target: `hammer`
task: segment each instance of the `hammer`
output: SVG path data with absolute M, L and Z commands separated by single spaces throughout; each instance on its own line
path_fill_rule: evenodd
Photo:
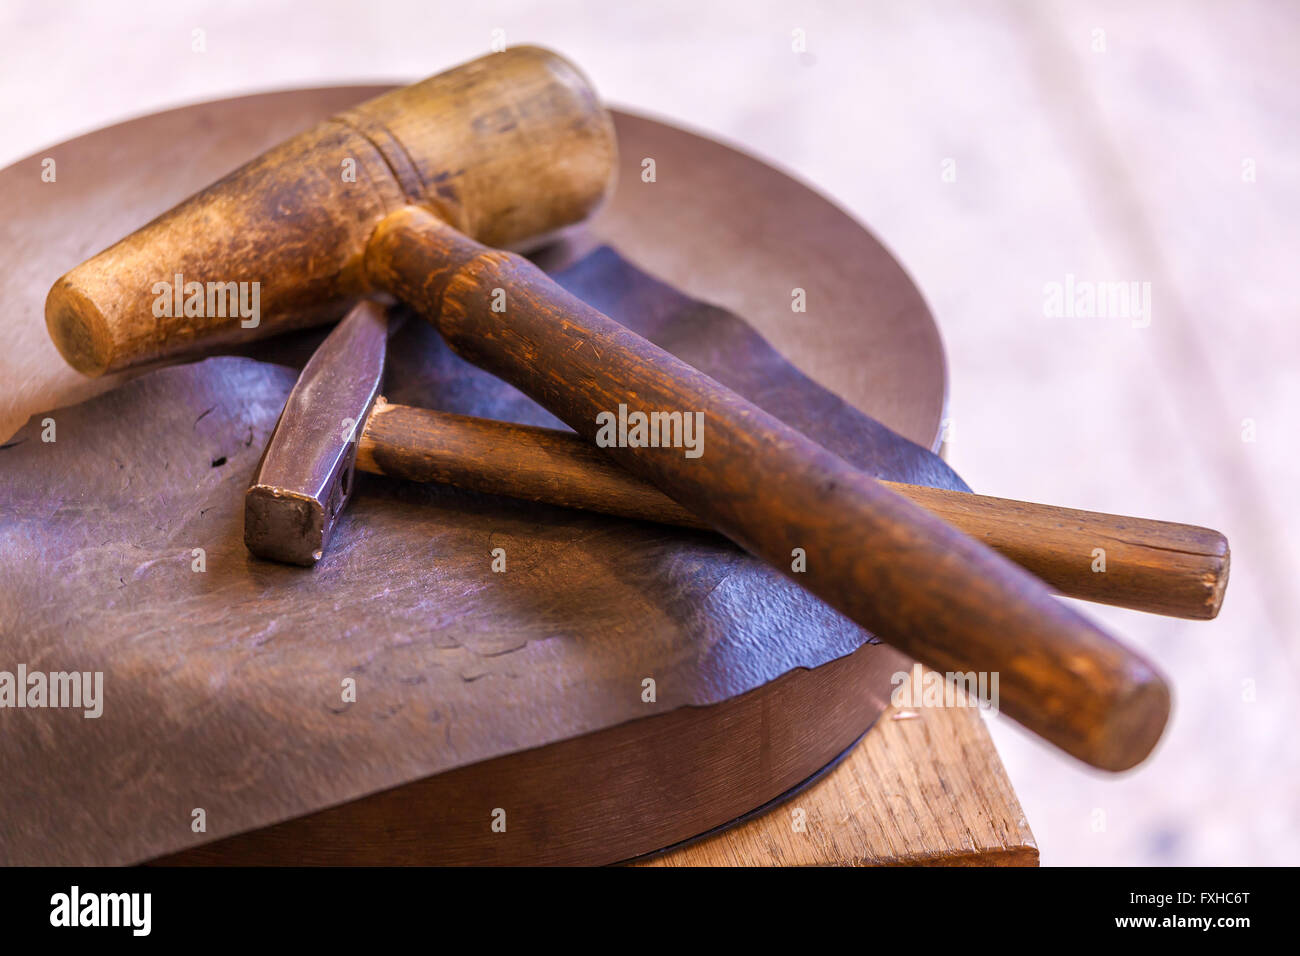
M 381 396 L 389 325 L 386 309 L 367 299 L 355 307 L 328 335 L 305 366 L 274 429 L 245 498 L 245 543 L 253 555 L 310 567 L 323 557 L 336 522 L 353 491 L 355 470 L 421 482 L 439 482 L 468 490 L 698 529 L 710 526 L 652 485 L 621 468 L 610 457 L 573 433 L 387 403 Z M 1194 619 L 1215 617 L 1226 585 L 1227 549 L 1222 535 L 1208 529 L 1181 524 L 1082 511 L 881 480 L 881 484 L 1035 573 L 1060 594 L 1134 609 Z M 1098 541 L 1106 541 L 1107 573 L 1094 573 L 1089 559 Z
M 617 153 L 612 122 L 585 78 L 561 57 L 537 48 L 514 48 L 377 97 L 273 148 L 59 278 L 46 300 L 46 322 L 53 340 L 70 365 L 93 376 L 201 348 L 340 317 L 364 295 L 392 295 L 432 323 L 455 352 L 524 391 L 592 443 L 603 417 L 623 405 L 648 415 L 703 415 L 708 450 L 692 460 L 675 447 L 608 447 L 613 459 L 873 633 L 940 672 L 998 672 L 1002 711 L 1069 753 L 1102 769 L 1126 770 L 1147 756 L 1164 729 L 1170 704 L 1168 687 L 1152 665 L 1056 599 L 1042 581 L 860 471 L 708 377 L 565 292 L 522 256 L 498 247 L 520 247 L 588 217 L 609 191 Z M 223 302 L 241 282 L 256 282 L 268 321 L 231 319 Z M 183 287 L 183 309 L 158 290 L 172 280 Z M 796 574 L 790 556 L 801 548 L 807 569 Z

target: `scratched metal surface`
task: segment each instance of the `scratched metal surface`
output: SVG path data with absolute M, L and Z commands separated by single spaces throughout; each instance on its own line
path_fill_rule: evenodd
M 56 709 L 6 711 L 0 745 L 0 859 L 6 863 L 128 863 L 287 818 L 462 765 L 646 716 L 639 681 L 652 674 L 659 684 L 656 711 L 732 698 L 797 667 L 813 667 L 849 653 L 869 636 L 770 569 L 715 536 L 364 475 L 328 554 L 314 571 L 255 561 L 242 545 L 242 493 L 295 376 L 290 369 L 241 357 L 217 357 L 148 374 L 81 405 L 56 412 L 57 442 L 43 443 L 38 414 L 4 447 L 0 501 L 0 649 L 32 670 L 104 671 L 105 703 L 100 719 Z M 964 487 L 935 455 L 892 433 L 799 373 L 741 319 L 678 294 L 604 247 L 560 276 L 572 290 L 873 472 L 896 479 Z M 392 342 L 387 394 L 397 401 L 536 424 L 559 424 L 521 393 L 456 358 L 424 323 L 410 320 Z M 188 823 L 194 807 L 207 811 L 208 833 L 193 834 Z M 341 703 L 341 680 L 357 680 L 357 703 Z M 506 549 L 507 573 L 491 572 L 491 551 Z M 194 548 L 205 549 L 206 571 L 193 571 Z

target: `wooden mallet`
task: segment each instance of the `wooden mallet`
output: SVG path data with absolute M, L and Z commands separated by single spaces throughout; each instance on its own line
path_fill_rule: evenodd
M 686 459 L 679 448 L 614 447 L 613 459 L 873 633 L 941 672 L 999 672 L 1002 711 L 1087 763 L 1114 771 L 1131 767 L 1150 753 L 1168 719 L 1169 691 L 1153 666 L 1056 599 L 1043 582 L 702 374 L 565 292 L 525 258 L 495 247 L 518 246 L 585 218 L 610 189 L 617 150 L 611 121 L 586 80 L 561 57 L 536 48 L 515 48 L 380 96 L 274 148 L 60 278 L 45 305 L 48 330 L 68 362 L 89 375 L 120 369 L 207 346 L 339 317 L 362 296 L 392 294 L 430 321 L 459 355 L 517 386 L 593 443 L 601 415 L 624 405 L 648 414 L 704 414 L 708 446 L 701 458 Z M 265 320 L 252 327 L 211 304 L 237 283 L 256 281 Z M 181 316 L 160 300 L 157 289 L 179 275 L 187 293 Z M 806 556 L 806 571 L 791 567 L 795 548 Z

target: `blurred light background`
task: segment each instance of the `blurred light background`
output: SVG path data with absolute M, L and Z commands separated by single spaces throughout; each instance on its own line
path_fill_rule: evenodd
M 1166 669 L 1177 692 L 1174 720 L 1155 757 L 1121 778 L 1089 773 L 997 717 L 990 726 L 1047 864 L 1295 864 L 1300 846 L 1300 714 L 1293 682 L 1300 671 L 1300 522 L 1290 499 L 1300 484 L 1300 455 L 1289 429 L 1300 406 L 1300 143 L 1300 5 L 1262 2 L 735 2 L 727 3 L 421 2 L 6 2 L 0 10 L 0 166 L 80 133 L 155 110 L 227 95 L 304 86 L 415 79 L 488 51 L 497 29 L 509 44 L 544 43 L 579 62 L 609 102 L 707 132 L 786 168 L 839 202 L 892 248 L 928 298 L 945 339 L 951 371 L 949 459 L 980 492 L 1207 525 L 1226 532 L 1233 546 L 1233 579 L 1219 620 L 1197 624 L 1090 606 L 1087 612 L 1146 651 Z M 1047 318 L 1043 287 L 1066 279 L 1150 282 L 1152 320 Z

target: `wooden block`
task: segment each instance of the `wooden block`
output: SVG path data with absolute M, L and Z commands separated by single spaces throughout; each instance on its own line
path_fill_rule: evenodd
M 931 708 L 905 711 L 891 706 L 837 767 L 806 790 L 757 817 L 705 839 L 635 863 L 646 866 L 757 866 L 960 865 L 1037 866 L 1039 849 L 979 713 L 975 708 Z M 804 810 L 804 831 L 794 829 L 795 811 Z

